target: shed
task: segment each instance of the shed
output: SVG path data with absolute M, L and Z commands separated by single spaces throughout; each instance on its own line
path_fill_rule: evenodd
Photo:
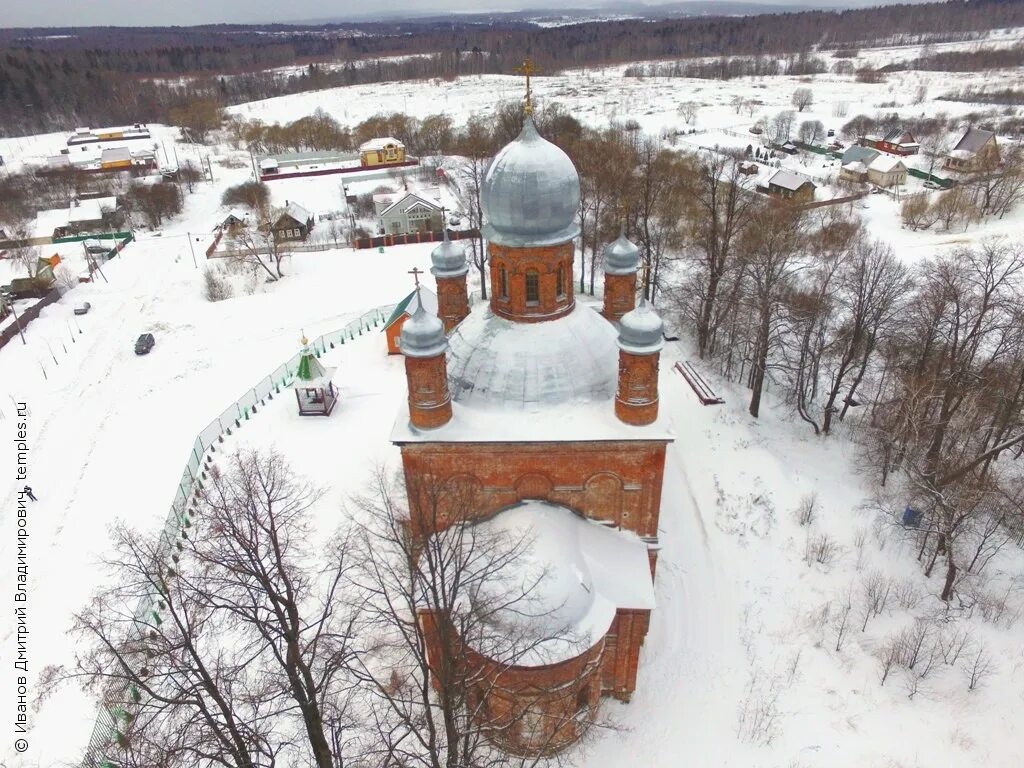
M 399 339 L 400 332 L 403 324 L 419 307 L 420 300 L 424 308 L 430 314 L 436 315 L 438 311 L 437 295 L 425 287 L 420 287 L 418 293 L 415 289 L 407 295 L 395 308 L 391 315 L 385 323 L 383 329 L 386 339 L 388 354 L 400 354 Z

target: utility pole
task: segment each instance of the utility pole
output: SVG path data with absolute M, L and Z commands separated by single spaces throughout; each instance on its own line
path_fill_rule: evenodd
M 198 266 L 190 231 L 187 234 L 194 265 L 195 268 L 198 268 Z

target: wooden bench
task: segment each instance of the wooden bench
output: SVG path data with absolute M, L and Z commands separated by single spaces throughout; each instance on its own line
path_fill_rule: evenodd
M 711 387 L 689 361 L 683 362 L 681 361 L 676 363 L 674 367 L 682 376 L 697 396 L 701 403 L 706 406 L 723 404 L 725 402 L 721 397 L 717 396 Z

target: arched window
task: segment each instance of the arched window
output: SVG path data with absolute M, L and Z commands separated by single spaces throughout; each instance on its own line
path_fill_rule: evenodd
M 565 297 L 564 269 L 564 265 L 559 265 L 557 269 L 556 278 L 556 295 L 559 297 Z
M 539 304 L 539 275 L 537 271 L 533 270 L 528 270 L 525 275 L 525 296 L 527 304 Z
M 502 265 L 499 269 L 499 278 L 500 298 L 507 300 L 508 298 L 508 281 L 506 268 Z

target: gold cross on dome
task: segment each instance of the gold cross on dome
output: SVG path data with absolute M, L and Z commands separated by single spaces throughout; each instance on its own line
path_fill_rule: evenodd
M 532 95 L 530 79 L 532 75 L 536 74 L 540 71 L 530 58 L 526 58 L 520 67 L 515 67 L 513 71 L 517 74 L 525 75 L 526 81 L 526 91 L 524 108 L 525 114 L 532 114 L 533 110 L 532 103 Z
M 425 273 L 417 267 L 412 268 L 408 273 L 413 275 L 416 289 L 418 291 L 420 287 L 418 276 Z

